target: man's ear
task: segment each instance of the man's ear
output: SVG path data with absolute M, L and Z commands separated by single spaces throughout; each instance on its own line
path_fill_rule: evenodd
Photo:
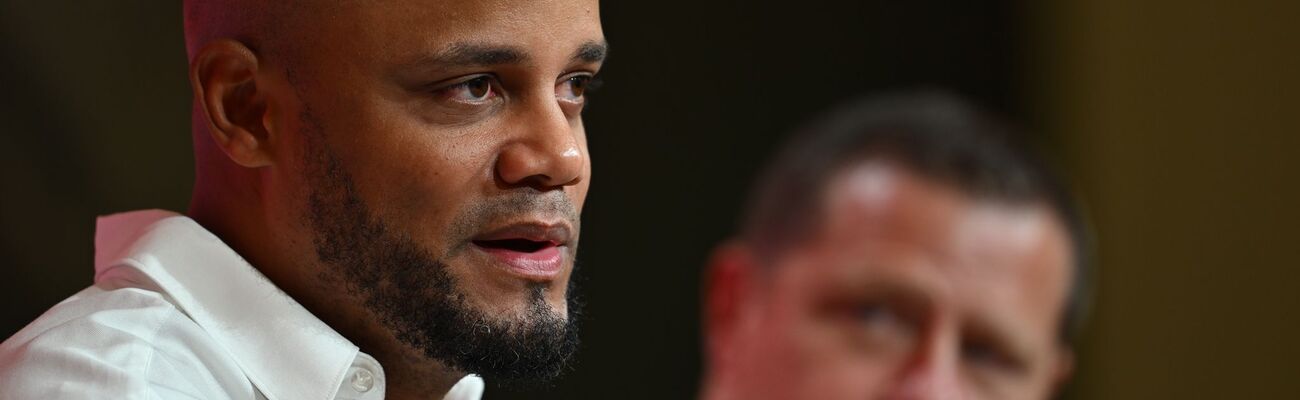
M 209 123 L 207 127 L 212 140 L 236 164 L 250 168 L 266 166 L 272 163 L 269 132 L 263 123 L 267 109 L 267 89 L 258 85 L 259 61 L 255 53 L 243 44 L 235 40 L 221 39 L 204 46 L 193 59 L 190 68 L 190 78 L 196 101 L 206 114 Z
M 718 364 L 725 364 L 729 353 L 728 348 L 734 344 L 742 316 L 744 304 L 755 299 L 755 280 L 757 273 L 755 260 L 750 250 L 738 240 L 730 240 L 714 249 L 705 273 L 703 323 L 706 349 L 711 363 Z

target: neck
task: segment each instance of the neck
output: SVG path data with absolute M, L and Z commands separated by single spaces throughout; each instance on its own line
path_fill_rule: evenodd
M 268 230 L 263 219 L 257 217 L 260 213 L 259 208 L 260 202 L 247 196 L 236 196 L 218 189 L 214 189 L 209 185 L 196 185 L 191 200 L 188 216 L 220 239 L 256 268 L 265 274 L 276 265 L 282 265 L 274 256 L 275 252 L 265 251 L 269 243 Z
M 307 307 L 327 324 L 358 346 L 362 351 L 376 359 L 384 369 L 386 381 L 386 398 L 395 400 L 418 399 L 441 399 L 466 373 L 445 366 L 439 362 L 425 357 L 422 351 L 406 344 L 381 322 L 382 318 L 363 306 L 364 301 L 353 295 L 340 292 L 335 298 L 326 299 L 324 304 L 315 304 Z
M 382 319 L 364 307 L 364 300 L 348 292 L 344 283 L 333 282 L 322 275 L 310 240 L 294 240 L 295 237 L 309 237 L 305 225 L 292 222 L 296 216 L 268 214 L 262 206 L 262 201 L 256 196 L 239 196 L 229 191 L 196 184 L 187 215 L 218 237 L 278 287 L 322 321 L 378 361 L 385 371 L 386 383 L 386 398 L 397 400 L 414 399 L 440 399 L 466 374 L 446 367 L 423 356 L 422 352 L 403 343 L 382 323 Z
M 386 398 L 394 400 L 416 400 L 441 399 L 466 374 L 446 368 L 439 363 L 429 361 L 421 355 L 409 354 L 386 354 L 382 351 L 372 355 L 378 360 L 384 368 L 387 381 Z

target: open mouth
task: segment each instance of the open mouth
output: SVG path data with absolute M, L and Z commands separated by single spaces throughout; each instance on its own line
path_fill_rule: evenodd
M 489 240 L 473 240 L 474 244 L 485 249 L 512 251 L 522 253 L 534 253 L 548 248 L 557 246 L 558 244 L 552 241 L 540 241 L 518 238 L 511 239 Z
M 574 238 L 568 224 L 521 223 L 509 225 L 484 233 L 470 241 L 479 250 L 509 270 L 528 279 L 547 280 L 554 278 L 566 267 L 567 247 Z

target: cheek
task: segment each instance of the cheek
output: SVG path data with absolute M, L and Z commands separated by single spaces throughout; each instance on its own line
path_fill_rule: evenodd
M 403 166 L 393 170 L 390 178 L 381 178 L 389 188 L 397 212 L 419 230 L 428 231 L 447 231 L 456 221 L 456 216 L 464 214 L 467 208 L 492 191 L 495 183 L 490 167 L 486 165 L 493 159 L 489 151 L 463 152 L 447 151 L 426 143 L 417 143 L 411 147 L 424 150 L 407 155 Z
M 469 147 L 452 140 L 439 141 L 435 138 L 421 136 L 419 132 L 386 132 L 374 135 L 376 141 L 369 148 L 357 149 L 355 155 L 354 180 L 361 197 L 376 215 L 402 235 L 407 235 L 417 243 L 436 254 L 442 254 L 460 238 L 450 237 L 456 219 L 493 180 L 479 171 L 478 164 L 481 160 L 492 158 L 467 151 Z
M 865 369 L 855 366 L 846 365 L 840 366 L 829 365 L 811 376 L 811 380 L 806 384 L 807 388 L 799 398 L 813 399 L 850 400 L 873 399 L 881 397 L 887 376 L 877 370 Z
M 863 356 L 861 349 L 852 348 L 850 341 L 842 340 L 842 334 L 824 323 L 816 323 L 789 330 L 785 337 L 773 338 L 766 345 L 752 351 L 767 352 L 778 359 L 764 360 L 770 364 L 767 375 L 759 378 L 767 382 L 779 382 L 780 388 L 772 388 L 773 393 L 785 393 L 777 398 L 820 399 L 834 400 L 838 399 L 853 400 L 875 398 L 886 385 L 890 369 L 876 360 Z
M 802 355 L 802 372 L 807 378 L 803 385 L 807 389 L 801 398 L 832 399 L 857 399 L 874 398 L 887 384 L 894 368 L 894 358 L 861 347 L 861 341 L 853 339 L 855 326 L 823 316 L 808 321 L 800 333 L 799 350 Z
M 394 178 L 385 181 L 386 191 L 386 206 L 389 220 L 396 224 L 407 224 L 409 233 L 416 238 L 427 237 L 438 234 L 451 224 L 459 206 L 464 200 L 458 197 L 465 195 L 463 188 L 445 183 L 448 177 L 445 171 L 425 171 L 421 170 L 395 175 Z
M 788 398 L 843 399 L 859 399 L 874 398 L 887 389 L 900 360 L 896 351 L 876 351 L 863 347 L 862 341 L 857 339 L 862 329 L 846 316 L 836 314 L 828 305 L 833 301 L 821 297 L 829 293 L 814 282 L 817 274 L 797 274 L 793 273 L 776 276 L 778 284 L 775 288 L 781 297 L 772 299 L 769 305 L 771 321 L 764 330 L 770 334 L 766 348 L 759 348 L 754 351 L 779 353 L 782 358 L 778 368 L 781 382 L 789 385 L 796 393 Z
M 585 201 L 590 185 L 590 176 L 588 175 L 583 178 L 583 181 L 564 190 L 580 214 L 584 207 Z

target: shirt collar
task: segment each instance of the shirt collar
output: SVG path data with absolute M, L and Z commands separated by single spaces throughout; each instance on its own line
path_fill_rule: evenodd
M 216 341 L 228 350 L 255 386 L 270 400 L 305 399 L 333 399 L 353 363 L 359 356 L 369 359 L 359 349 L 292 299 L 217 237 L 189 218 L 169 211 L 146 210 L 99 217 L 97 226 L 95 264 L 97 281 L 118 267 L 129 266 L 142 272 L 180 308 Z M 447 398 L 477 398 L 484 388 L 480 377 L 469 375 L 457 384 Z
M 218 238 L 187 217 L 165 211 L 151 210 L 100 217 L 96 237 L 96 279 L 118 266 L 128 265 L 139 270 L 152 279 L 174 302 L 215 340 L 229 351 L 253 384 L 271 400 L 302 399 L 332 399 L 349 367 L 357 356 L 358 348 L 322 322 L 280 290 Z

